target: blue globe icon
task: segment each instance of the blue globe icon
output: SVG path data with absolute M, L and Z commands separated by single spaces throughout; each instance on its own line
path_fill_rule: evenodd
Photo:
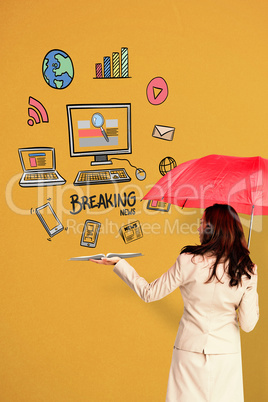
M 61 50 L 54 49 L 48 52 L 45 57 L 43 61 L 42 71 L 44 79 L 49 86 L 55 89 L 63 89 L 69 86 L 73 79 L 74 74 L 74 70 L 72 61 L 68 54 Z

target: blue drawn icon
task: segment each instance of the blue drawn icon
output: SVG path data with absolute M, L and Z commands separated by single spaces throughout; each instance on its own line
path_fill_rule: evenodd
M 69 86 L 73 79 L 74 74 L 74 70 L 72 61 L 68 55 L 64 51 L 55 49 L 47 53 L 44 59 L 42 68 L 43 76 L 47 84 L 51 87 L 55 89 L 63 89 Z

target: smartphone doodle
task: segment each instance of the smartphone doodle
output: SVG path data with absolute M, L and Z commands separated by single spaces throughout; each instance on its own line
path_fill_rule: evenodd
M 86 220 L 84 226 L 80 244 L 82 246 L 94 248 L 92 247 L 96 247 L 98 237 L 100 229 L 101 223 L 96 221 L 90 220 Z
M 51 237 L 59 233 L 63 230 L 63 226 L 53 209 L 50 203 L 49 202 L 41 206 L 36 209 L 36 213 L 42 224 L 49 235 Z

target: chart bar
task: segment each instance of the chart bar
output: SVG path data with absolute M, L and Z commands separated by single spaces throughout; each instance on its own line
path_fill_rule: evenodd
M 120 62 L 119 53 L 117 52 L 113 52 L 112 57 L 112 63 L 113 75 L 115 78 L 119 78 L 120 76 Z
M 122 78 L 127 78 L 129 73 L 128 72 L 128 48 L 122 47 L 121 50 L 121 70 Z
M 95 67 L 96 69 L 96 78 L 102 78 L 102 64 L 100 63 L 96 63 Z
M 103 61 L 104 67 L 104 77 L 107 78 L 111 78 L 111 58 L 107 56 L 104 57 L 104 63 Z

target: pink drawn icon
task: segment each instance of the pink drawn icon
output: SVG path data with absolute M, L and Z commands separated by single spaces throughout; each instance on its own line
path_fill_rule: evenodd
M 35 122 L 36 124 L 40 123 L 40 121 L 44 122 L 48 122 L 49 121 L 47 112 L 43 105 L 37 100 L 31 97 L 29 97 L 29 105 L 31 106 L 33 106 L 28 108 L 28 114 L 30 117 L 31 118 L 27 120 L 28 125 L 33 126 Z M 40 118 L 41 116 L 41 120 Z
M 147 97 L 149 102 L 154 105 L 158 105 L 164 102 L 166 99 L 168 95 L 168 87 L 166 81 L 161 77 L 154 77 L 149 83 L 146 91 Z

